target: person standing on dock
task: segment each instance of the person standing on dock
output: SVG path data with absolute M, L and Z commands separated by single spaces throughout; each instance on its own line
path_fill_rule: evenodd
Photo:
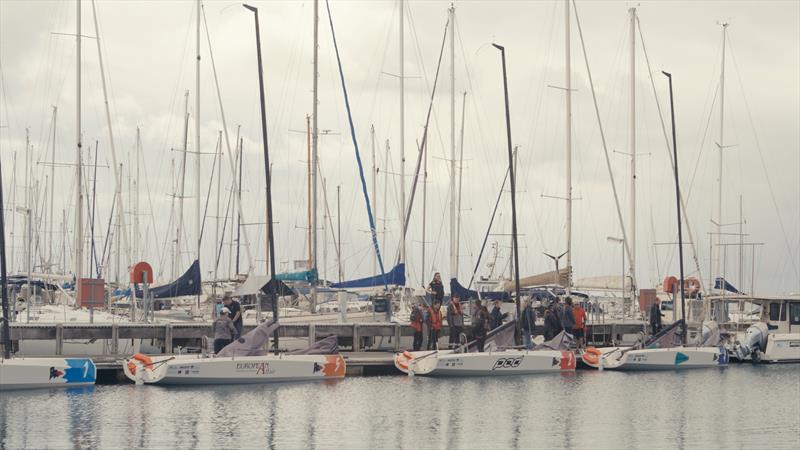
M 507 313 L 503 313 L 500 308 L 501 304 L 501 300 L 495 300 L 494 305 L 490 313 L 490 323 L 489 330 L 493 330 L 501 326 L 504 320 L 508 315 Z
M 458 297 L 457 296 L 453 296 L 447 308 L 447 320 L 449 328 L 449 348 L 456 348 L 459 344 L 459 338 L 463 330 L 464 320 L 462 306 Z
M 554 310 L 554 304 L 550 303 L 545 311 L 544 320 L 544 334 L 545 340 L 549 341 L 561 332 L 561 323 Z
M 662 320 L 663 314 L 660 309 L 660 299 L 656 297 L 655 301 L 652 305 L 649 312 L 649 320 L 651 329 L 651 333 L 654 335 L 660 332 L 662 328 Z
M 438 341 L 442 326 L 441 302 L 438 300 L 434 300 L 432 306 L 428 308 L 429 333 L 427 347 L 428 350 L 433 350 L 437 349 L 437 341 Z
M 573 329 L 573 334 L 576 340 L 577 347 L 582 349 L 586 333 L 585 332 L 586 325 L 585 320 L 586 316 L 586 312 L 579 301 L 579 303 L 575 304 L 572 309 L 575 322 Z
M 574 327 L 576 323 L 573 312 L 573 302 L 571 297 L 566 297 L 565 302 L 563 306 L 562 319 L 562 326 L 563 330 L 572 335 Z
M 214 353 L 217 353 L 232 342 L 234 334 L 236 330 L 232 321 L 229 316 L 230 311 L 227 307 L 223 307 L 218 318 L 213 322 L 214 342 Z
M 410 326 L 414 329 L 413 344 L 413 351 L 418 351 L 421 349 L 423 338 L 423 316 L 421 306 L 424 307 L 424 300 L 420 300 L 420 305 L 413 305 L 410 316 Z
M 530 299 L 526 298 L 524 301 L 524 306 L 521 312 L 520 324 L 520 328 L 522 332 L 523 343 L 526 349 L 533 349 L 532 334 L 534 334 L 535 324 L 535 313 L 532 307 Z
M 230 320 L 232 321 L 235 328 L 235 334 L 232 339 L 238 339 L 242 334 L 243 326 L 243 322 L 240 303 L 237 301 L 232 299 L 231 293 L 226 292 L 223 297 L 223 303 L 229 310 L 230 316 Z
M 489 319 L 489 314 L 488 309 L 484 306 L 479 306 L 473 318 L 473 333 L 477 346 L 478 352 L 484 352 L 484 346 L 487 334 L 487 330 Z
M 439 272 L 435 272 L 433 280 L 429 284 L 425 291 L 432 295 L 432 303 L 437 301 L 441 304 L 443 300 L 444 294 L 444 288 L 441 280 L 441 276 Z

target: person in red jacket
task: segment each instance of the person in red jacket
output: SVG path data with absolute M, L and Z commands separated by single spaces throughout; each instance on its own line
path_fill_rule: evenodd
M 442 321 L 441 302 L 438 300 L 434 300 L 432 306 L 428 308 L 429 332 L 427 347 L 428 350 L 434 350 L 437 348 L 437 344 L 442 327 Z
M 422 310 L 419 305 L 413 305 L 410 316 L 410 326 L 414 329 L 413 346 L 413 351 L 418 351 L 421 349 L 423 338 L 423 317 Z M 419 304 L 424 304 L 421 300 Z
M 586 317 L 586 312 L 582 306 L 580 302 L 577 302 L 572 308 L 575 323 L 573 327 L 573 333 L 572 333 L 576 340 L 577 347 L 582 349 L 585 339 L 585 333 L 586 325 L 585 321 Z

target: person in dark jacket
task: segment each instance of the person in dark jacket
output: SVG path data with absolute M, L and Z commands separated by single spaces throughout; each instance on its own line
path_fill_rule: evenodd
M 483 352 L 486 337 L 489 318 L 489 314 L 488 309 L 484 306 L 480 306 L 474 317 L 473 324 L 473 333 L 476 341 L 478 352 Z
M 421 300 L 419 305 L 413 305 L 410 316 L 410 326 L 414 329 L 413 344 L 413 351 L 419 351 L 421 348 L 423 340 L 423 316 L 422 311 L 420 306 L 424 304 Z
M 490 331 L 501 326 L 503 324 L 503 320 L 509 315 L 506 313 L 502 313 L 500 308 L 501 302 L 500 300 L 495 300 L 494 305 L 490 313 L 490 324 L 489 329 Z
M 527 349 L 533 348 L 533 344 L 531 335 L 534 333 L 535 325 L 535 313 L 531 305 L 531 300 L 526 298 L 524 301 L 524 306 L 521 312 L 520 323 L 520 328 L 522 332 L 523 343 Z
M 566 297 L 565 302 L 563 306 L 562 321 L 562 329 L 566 331 L 571 334 L 575 325 L 575 320 L 573 312 L 572 303 L 573 303 L 571 297 Z
M 652 305 L 649 312 L 649 320 L 651 329 L 651 333 L 654 335 L 661 331 L 662 327 L 662 318 L 664 315 L 660 309 L 660 299 L 656 298 L 655 302 Z
M 449 328 L 449 347 L 454 348 L 458 346 L 461 333 L 463 332 L 464 321 L 463 310 L 459 298 L 454 296 L 451 299 L 450 303 L 447 308 L 447 320 Z
M 428 315 L 429 331 L 427 347 L 428 350 L 436 350 L 438 341 L 442 326 L 442 321 L 441 304 L 438 300 L 434 300 L 432 306 L 428 308 Z
M 426 290 L 432 297 L 432 301 L 434 302 L 438 300 L 441 305 L 444 295 L 444 288 L 441 280 L 441 276 L 439 272 L 435 272 L 433 280 L 429 284 Z
M 550 304 L 547 308 L 545 312 L 544 321 L 544 328 L 545 326 L 544 334 L 545 340 L 549 340 L 553 338 L 561 332 L 562 330 L 560 321 L 556 315 L 553 304 Z

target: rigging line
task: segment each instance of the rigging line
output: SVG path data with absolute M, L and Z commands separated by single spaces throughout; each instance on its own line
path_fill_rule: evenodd
M 403 229 L 407 235 L 409 224 L 417 187 L 423 156 L 427 150 L 427 140 L 429 127 L 429 123 L 432 110 L 441 67 L 449 23 L 449 17 L 446 22 L 439 55 L 436 72 L 432 89 L 421 143 L 419 147 L 415 173 L 413 178 L 409 200 L 406 210 L 406 216 L 404 219 L 405 223 Z M 399 254 L 396 262 L 399 262 Z
M 332 237 L 335 253 L 336 251 L 337 258 L 341 258 L 339 251 L 339 247 L 337 244 L 337 239 L 334 226 L 330 212 L 327 196 L 327 183 L 323 182 L 322 184 L 323 196 L 325 207 L 325 215 L 327 216 Z M 321 166 L 317 158 L 317 169 L 320 179 L 324 181 L 325 178 L 322 172 Z
M 620 227 L 623 237 L 623 242 L 628 258 L 629 263 L 633 260 L 631 250 L 620 207 L 619 199 L 612 171 L 607 145 L 597 102 L 596 94 L 590 68 L 581 26 L 578 14 L 577 6 L 575 0 L 572 0 L 574 13 L 578 30 L 591 92 L 599 129 L 605 158 L 614 197 L 616 209 Z
M 500 203 L 505 186 L 510 174 L 510 165 L 506 171 L 504 179 L 498 194 L 494 209 L 488 225 L 486 234 L 485 234 L 477 260 L 476 259 L 476 264 L 468 284 L 465 288 L 469 289 L 473 283 L 475 275 L 480 267 L 480 262 L 488 240 L 498 207 Z
M 691 196 L 692 190 L 700 164 L 701 158 L 710 126 L 711 118 L 712 120 L 713 109 L 716 102 L 717 95 L 719 92 L 719 83 L 715 90 L 709 110 L 708 116 L 701 140 L 698 148 L 698 152 L 694 167 L 686 195 L 687 203 Z
M 752 115 L 752 112 L 745 92 L 739 67 L 729 37 L 728 44 L 739 84 L 739 86 L 747 113 L 748 120 L 751 127 L 758 152 L 759 160 L 765 176 L 770 195 L 787 248 L 787 252 L 795 272 L 800 282 L 800 271 L 795 260 L 793 252 L 791 250 L 791 243 L 786 232 L 782 216 L 778 206 L 772 182 L 768 172 L 760 142 Z
M 212 163 L 212 174 L 209 178 L 209 185 L 207 193 L 206 199 L 200 231 L 199 241 L 202 242 L 202 238 L 204 233 L 204 229 L 208 212 L 208 207 L 210 202 L 211 192 L 215 176 L 213 174 L 216 169 L 217 161 L 218 159 L 217 154 L 218 156 L 221 145 L 221 136 L 218 138 L 215 150 L 215 157 Z
M 326 7 L 328 14 L 337 61 L 348 118 L 350 132 L 358 164 L 362 190 L 364 194 L 369 221 L 371 236 L 381 271 L 381 275 L 384 283 L 384 288 L 388 291 L 388 286 L 383 263 L 377 238 L 375 223 L 371 208 L 368 191 L 361 160 L 348 97 L 344 75 L 335 34 L 332 16 L 330 9 L 329 0 L 326 0 Z

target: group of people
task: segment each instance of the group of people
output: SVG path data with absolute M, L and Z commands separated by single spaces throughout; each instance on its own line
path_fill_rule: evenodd
M 230 293 L 224 293 L 222 301 L 222 306 L 219 312 L 218 318 L 213 322 L 214 344 L 214 353 L 218 353 L 223 348 L 241 336 L 243 327 L 241 304 L 237 301 L 233 299 Z

